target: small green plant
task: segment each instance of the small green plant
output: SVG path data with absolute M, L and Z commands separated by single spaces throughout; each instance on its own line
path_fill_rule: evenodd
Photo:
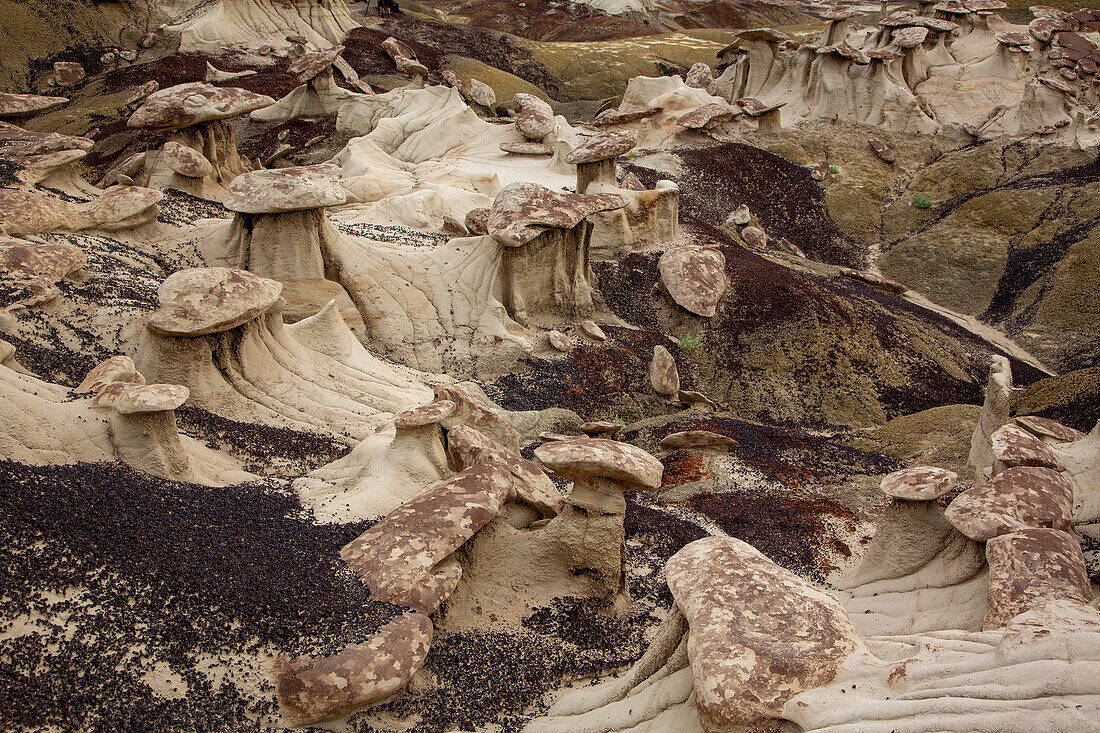
M 920 209 L 927 209 L 932 207 L 933 203 L 929 197 L 921 195 L 914 195 L 911 201 L 913 207 Z
M 631 158 L 631 159 L 639 157 L 640 153 L 637 149 L 626 152 L 625 157 Z
M 828 173 L 834 175 L 839 174 L 840 170 L 838 166 L 834 165 L 830 165 L 828 169 Z
M 625 422 L 622 418 L 618 417 L 614 417 L 611 421 L 615 424 L 621 426 L 625 426 Z
M 692 351 L 699 347 L 702 338 L 698 335 L 689 333 L 683 335 L 678 338 L 678 346 L 682 349 L 689 351 Z

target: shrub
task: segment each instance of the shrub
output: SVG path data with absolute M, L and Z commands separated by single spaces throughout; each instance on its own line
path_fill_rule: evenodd
M 691 351 L 699 347 L 701 340 L 701 336 L 694 334 L 684 334 L 678 338 L 678 346 L 682 349 Z
M 834 175 L 839 174 L 840 170 L 838 166 L 834 165 L 830 165 L 828 169 L 828 173 Z
M 912 198 L 912 204 L 915 208 L 924 209 L 932 208 L 931 207 L 933 203 L 929 197 L 921 195 L 914 195 Z

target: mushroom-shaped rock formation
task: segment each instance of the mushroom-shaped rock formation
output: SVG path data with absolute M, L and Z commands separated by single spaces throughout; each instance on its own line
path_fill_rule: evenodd
M 714 316 L 718 305 L 729 286 L 725 271 L 726 262 L 724 255 L 716 249 L 693 246 L 680 246 L 665 251 L 659 258 L 658 265 L 661 286 L 678 305 L 688 311 L 707 318 Z
M 503 290 L 503 302 L 510 316 L 525 326 L 530 318 L 541 314 L 568 316 L 588 314 L 594 307 L 595 291 L 589 256 L 591 229 L 584 218 L 597 212 L 619 209 L 626 205 L 625 198 L 615 194 L 577 194 L 556 192 L 536 183 L 513 183 L 501 190 L 491 208 L 487 226 L 489 235 L 504 248 L 500 272 Z
M 29 94 L 20 94 L 0 93 L 0 120 L 11 121 L 20 121 L 49 110 L 55 109 L 68 103 L 68 98 L 51 96 L 44 96 Z
M 710 103 L 700 106 L 680 116 L 676 122 L 682 127 L 690 129 L 710 129 L 718 125 L 729 121 L 734 117 L 736 110 L 728 105 L 717 103 Z
M 191 82 L 163 89 L 150 94 L 128 120 L 128 126 L 133 128 L 166 129 L 174 131 L 169 140 L 191 148 L 205 157 L 213 167 L 215 182 L 228 183 L 237 175 L 252 169 L 252 165 L 238 154 L 234 131 L 223 120 L 274 104 L 274 100 L 270 97 L 234 87 L 219 87 L 203 82 Z M 173 177 L 172 169 L 160 165 L 156 154 L 146 154 L 144 184 L 154 188 L 182 187 L 194 186 L 186 181 L 180 181 Z
M 1003 466 L 1022 466 L 1045 467 L 1060 471 L 1066 470 L 1064 464 L 1050 448 L 1027 431 L 1015 425 L 1004 425 L 991 435 L 991 445 L 997 468 Z
M 880 488 L 887 496 L 910 501 L 927 501 L 934 500 L 955 488 L 958 482 L 958 477 L 956 473 L 942 468 L 922 466 L 898 470 L 887 475 L 880 481 Z
M 709 537 L 692 542 L 675 554 L 665 566 L 669 587 L 689 626 L 687 654 L 694 683 L 695 703 L 704 730 L 719 731 L 741 726 L 750 728 L 783 718 L 784 703 L 802 691 L 828 684 L 839 675 L 846 660 L 857 654 L 868 654 L 846 612 L 835 598 L 809 585 L 805 580 L 778 566 L 748 544 L 730 537 Z
M 282 312 L 281 283 L 245 271 L 219 267 L 182 270 L 169 277 L 159 288 L 160 308 L 149 316 L 135 356 L 135 364 L 150 381 L 181 384 L 191 389 L 190 404 L 232 420 L 253 422 L 334 436 L 339 440 L 367 438 L 392 422 L 393 414 L 430 400 L 432 393 L 414 372 L 396 367 L 369 354 L 331 305 L 299 324 L 285 325 Z
M 283 286 L 279 283 L 242 270 L 218 267 L 214 268 L 193 268 L 176 272 L 163 282 L 157 292 L 161 307 L 147 320 L 147 328 L 155 334 L 172 337 L 193 337 L 220 332 L 236 327 L 266 312 L 279 298 Z
M 976 541 L 985 541 L 1004 534 L 1027 528 L 1050 528 L 1062 530 L 1071 528 L 1073 523 L 1074 494 L 1072 484 L 1058 472 L 1048 468 L 1030 467 L 1012 467 L 986 482 L 965 491 L 954 499 L 945 511 L 947 518 L 961 533 Z
M 386 600 L 404 597 L 429 578 L 434 567 L 452 553 L 497 515 L 514 484 L 508 467 L 492 463 L 479 463 L 459 473 L 400 506 L 341 550 L 341 558 L 365 581 L 375 599 Z
M 1037 416 L 1020 416 L 1015 418 L 1016 424 L 1047 443 L 1058 443 L 1073 442 L 1085 438 L 1086 434 L 1054 420 Z
M 549 104 L 538 97 L 527 93 L 517 93 L 511 104 L 517 110 L 515 123 L 517 131 L 529 140 L 540 141 L 555 130 L 556 125 L 553 111 Z
M 523 457 L 517 452 L 493 440 L 474 428 L 464 425 L 457 425 L 447 432 L 447 453 L 455 467 L 460 471 L 484 462 L 507 467 L 512 476 L 516 501 L 537 511 L 535 519 L 555 517 L 564 507 L 563 499 L 553 483 L 537 465 Z
M 669 397 L 675 397 L 679 391 L 680 381 L 675 360 L 665 347 L 660 345 L 654 345 L 653 354 L 649 370 L 650 385 L 658 394 Z
M 1012 371 L 1008 359 L 995 354 L 991 359 L 989 374 L 984 401 L 978 424 L 972 437 L 968 460 L 969 464 L 974 470 L 978 481 L 984 481 L 991 477 L 995 460 L 992 450 L 992 436 L 994 432 L 1009 421 L 1010 404 L 1012 384 Z
M 236 213 L 230 229 L 226 249 L 228 264 L 281 282 L 286 300 L 285 316 L 290 323 L 318 312 L 331 299 L 336 299 L 339 311 L 353 331 L 361 334 L 366 330 L 357 308 L 341 284 L 326 277 L 326 272 L 332 272 L 330 251 L 333 239 L 338 235 L 325 215 L 324 208 L 345 203 L 347 196 L 345 189 L 337 182 L 338 167 L 330 164 L 253 171 L 237 177 L 229 187 L 225 206 Z
M 616 185 L 616 159 L 633 149 L 637 143 L 636 135 L 627 131 L 620 131 L 593 136 L 565 156 L 565 162 L 577 165 L 577 177 L 576 192 L 585 194 L 593 183 Z
M 401 689 L 423 664 L 430 647 L 433 628 L 430 618 L 421 612 L 401 616 L 385 625 L 367 641 L 350 646 L 333 655 L 313 658 L 306 656 L 291 658 L 280 654 L 275 663 L 276 696 L 287 722 L 293 726 L 309 725 L 347 714 L 355 710 L 386 699 Z
M 393 37 L 388 37 L 382 44 L 382 48 L 394 61 L 398 71 L 409 75 L 411 79 L 409 87 L 413 89 L 422 89 L 429 69 L 419 62 L 414 51 L 405 44 Z
M 137 186 L 113 186 L 90 201 L 82 203 L 73 203 L 39 189 L 0 189 L 0 222 L 8 234 L 19 236 L 62 230 L 77 232 L 91 229 L 116 230 L 130 228 L 151 222 L 159 212 L 158 202 L 163 198 L 161 192 Z
M 982 625 L 983 630 L 1005 627 L 1013 618 L 1046 601 L 1070 600 L 1088 604 L 1093 600 L 1093 593 L 1087 576 L 1084 557 L 1078 540 L 1072 534 L 1054 529 L 1030 528 L 993 538 L 985 545 L 989 569 L 988 609 Z
M 174 410 L 185 402 L 189 396 L 189 390 L 181 385 L 157 384 L 120 383 L 121 388 L 108 417 L 110 436 L 117 455 L 126 463 L 144 472 L 174 480 L 190 480 L 194 476 L 190 459 L 178 432 Z
M 268 122 L 282 122 L 290 119 L 320 117 L 336 113 L 344 102 L 352 96 L 351 92 L 337 85 L 332 67 L 340 62 L 340 56 L 345 47 L 341 44 L 330 48 L 305 54 L 293 61 L 286 71 L 298 79 L 300 85 L 272 105 L 253 111 L 250 116 L 253 120 Z M 365 91 L 370 90 L 360 83 L 358 86 Z
M 88 188 L 70 165 L 85 156 L 95 143 L 87 137 L 78 137 L 51 132 L 47 133 L 31 131 L 0 120 L 0 158 L 8 162 L 16 185 L 28 186 L 40 183 L 53 183 L 55 178 L 68 178 L 64 182 L 82 188 Z
M 678 431 L 667 435 L 660 441 L 659 446 L 665 450 L 677 450 L 691 448 L 726 448 L 737 445 L 737 441 L 728 436 L 705 430 Z
M 664 467 L 654 457 L 637 447 L 616 441 L 596 438 L 571 438 L 544 444 L 535 450 L 535 457 L 555 473 L 574 482 L 573 490 L 567 500 L 572 505 L 618 514 L 625 512 L 624 490 L 642 490 L 659 488 Z
M 571 544 L 568 554 L 570 567 L 590 574 L 597 593 L 626 599 L 625 568 L 626 560 L 624 522 L 626 507 L 624 491 L 652 490 L 660 487 L 664 466 L 655 458 L 640 448 L 613 440 L 583 437 L 572 437 L 544 443 L 535 449 L 535 457 L 553 472 L 574 483 L 563 512 L 546 527 L 551 535 Z
M 881 581 L 901 579 L 918 572 L 938 571 L 945 585 L 965 581 L 977 574 L 984 565 L 980 547 L 956 531 L 936 500 L 957 486 L 957 476 L 954 472 L 934 467 L 922 466 L 895 471 L 883 477 L 879 487 L 891 500 L 877 520 L 873 537 L 854 576 L 837 582 L 840 587 L 856 587 Z

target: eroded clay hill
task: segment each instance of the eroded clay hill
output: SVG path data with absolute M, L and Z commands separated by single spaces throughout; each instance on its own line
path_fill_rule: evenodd
M 855 8 L 745 2 L 409 3 L 387 18 L 345 0 L 183 0 L 173 3 L 0 3 L 0 363 L 0 719 L 5 730 L 703 732 L 758 730 L 972 731 L 1091 730 L 1100 714 L 1100 306 L 1097 255 L 1100 11 L 1010 7 L 997 0 Z

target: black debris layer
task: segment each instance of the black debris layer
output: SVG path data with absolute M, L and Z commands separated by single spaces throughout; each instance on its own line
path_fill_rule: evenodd
M 243 461 L 245 470 L 266 475 L 297 476 L 338 459 L 350 452 L 350 445 L 325 435 L 256 423 L 241 423 L 193 406 L 183 405 L 175 409 L 178 426 L 186 434 L 205 441 L 208 447 L 215 449 L 225 449 Z
M 171 482 L 140 474 L 120 464 L 85 464 L 37 467 L 0 461 L 0 577 L 5 579 L 0 601 L 0 730 L 71 729 L 77 720 L 85 731 L 229 731 L 262 729 L 257 719 L 275 713 L 274 691 L 266 681 L 265 650 L 318 654 L 364 640 L 400 612 L 391 604 L 369 600 L 365 587 L 338 560 L 338 549 L 363 531 L 368 524 L 316 525 L 301 509 L 294 495 L 276 482 L 216 488 Z M 209 661 L 226 660 L 238 654 L 246 667 L 219 680 L 203 673 Z M 175 691 L 157 695 L 146 682 L 152 670 L 171 670 Z

